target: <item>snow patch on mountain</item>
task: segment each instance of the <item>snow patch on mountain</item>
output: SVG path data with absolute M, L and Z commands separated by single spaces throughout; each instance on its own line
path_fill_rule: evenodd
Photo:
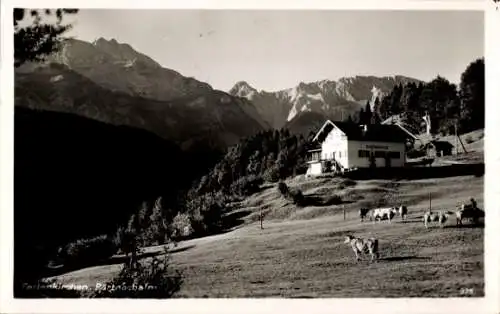
M 379 88 L 374 85 L 371 90 L 372 96 L 370 100 L 370 106 L 372 111 L 374 111 L 375 101 L 378 98 L 380 102 L 382 99 L 386 94 Z
M 296 88 L 289 89 L 287 94 L 288 94 L 292 103 L 300 96 L 300 91 L 299 93 L 298 87 L 294 87 Z
M 335 88 L 335 92 L 340 96 L 346 100 L 355 102 L 356 100 L 350 93 L 348 87 L 351 82 L 349 78 L 340 79 Z
M 63 75 L 55 75 L 57 76 L 53 76 L 50 80 L 50 82 L 55 83 L 53 82 L 57 82 L 63 79 L 64 78 Z
M 125 68 L 129 68 L 134 66 L 136 62 L 137 58 L 135 58 L 132 60 L 127 61 L 124 65 Z
M 297 107 L 293 106 L 289 113 L 287 118 L 286 121 L 288 122 L 292 120 L 297 114 L 298 113 L 296 108 Z

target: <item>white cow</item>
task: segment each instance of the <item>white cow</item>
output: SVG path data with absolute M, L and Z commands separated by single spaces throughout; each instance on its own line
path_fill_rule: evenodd
M 447 211 L 440 211 L 438 212 L 426 212 L 423 217 L 424 226 L 427 228 L 431 222 L 438 222 L 441 228 L 443 228 L 446 221 L 448 220 L 449 216 L 453 214 L 453 212 Z
M 346 235 L 344 243 L 350 244 L 355 255 L 356 261 L 360 261 L 360 254 L 365 253 L 371 254 L 371 262 L 379 258 L 378 247 L 378 239 L 374 238 L 358 238 L 351 235 Z
M 378 208 L 373 210 L 373 214 L 371 218 L 373 217 L 373 220 L 376 221 L 377 219 L 380 220 L 388 219 L 389 223 L 391 223 L 392 219 L 396 214 L 397 213 L 397 209 L 394 207 L 390 207 L 386 208 Z

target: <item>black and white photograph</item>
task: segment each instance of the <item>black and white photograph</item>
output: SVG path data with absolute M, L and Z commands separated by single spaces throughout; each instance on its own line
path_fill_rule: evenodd
M 61 8 L 39 3 L 24 7 L 13 4 L 2 7 L 2 29 L 9 14 L 10 39 L 2 35 L 2 41 L 13 41 L 11 56 L 1 60 L 12 68 L 12 175 L 11 278 L 1 278 L 15 300 L 50 299 L 350 299 L 365 298 L 384 299 L 419 298 L 448 299 L 482 299 L 487 296 L 485 266 L 487 228 L 497 228 L 489 213 L 498 209 L 485 193 L 486 124 L 488 109 L 486 105 L 486 9 L 397 9 L 342 9 L 126 8 Z M 493 3 L 483 5 L 494 13 Z

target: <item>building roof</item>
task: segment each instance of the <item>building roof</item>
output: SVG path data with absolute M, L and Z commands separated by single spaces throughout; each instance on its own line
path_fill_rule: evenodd
M 349 122 L 342 122 L 327 120 L 323 126 L 318 132 L 312 141 L 316 141 L 322 142 L 335 126 L 347 136 L 348 140 L 384 142 L 396 142 L 398 143 L 405 142 L 409 135 L 400 127 L 396 125 L 390 125 L 372 124 L 366 126 L 366 133 L 364 130 L 364 126 Z
M 421 140 L 414 134 L 418 132 L 417 131 L 409 125 L 404 122 L 401 118 L 399 114 L 398 115 L 394 115 L 381 122 L 381 124 L 386 125 L 396 125 L 400 127 L 404 131 L 409 134 L 412 138 L 416 140 Z

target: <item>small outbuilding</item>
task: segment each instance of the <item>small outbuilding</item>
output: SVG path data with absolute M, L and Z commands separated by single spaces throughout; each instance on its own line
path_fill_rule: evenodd
M 428 142 L 424 147 L 427 152 L 427 155 L 431 157 L 436 157 L 447 156 L 452 155 L 454 145 L 447 141 L 437 140 L 433 140 L 429 142 Z

